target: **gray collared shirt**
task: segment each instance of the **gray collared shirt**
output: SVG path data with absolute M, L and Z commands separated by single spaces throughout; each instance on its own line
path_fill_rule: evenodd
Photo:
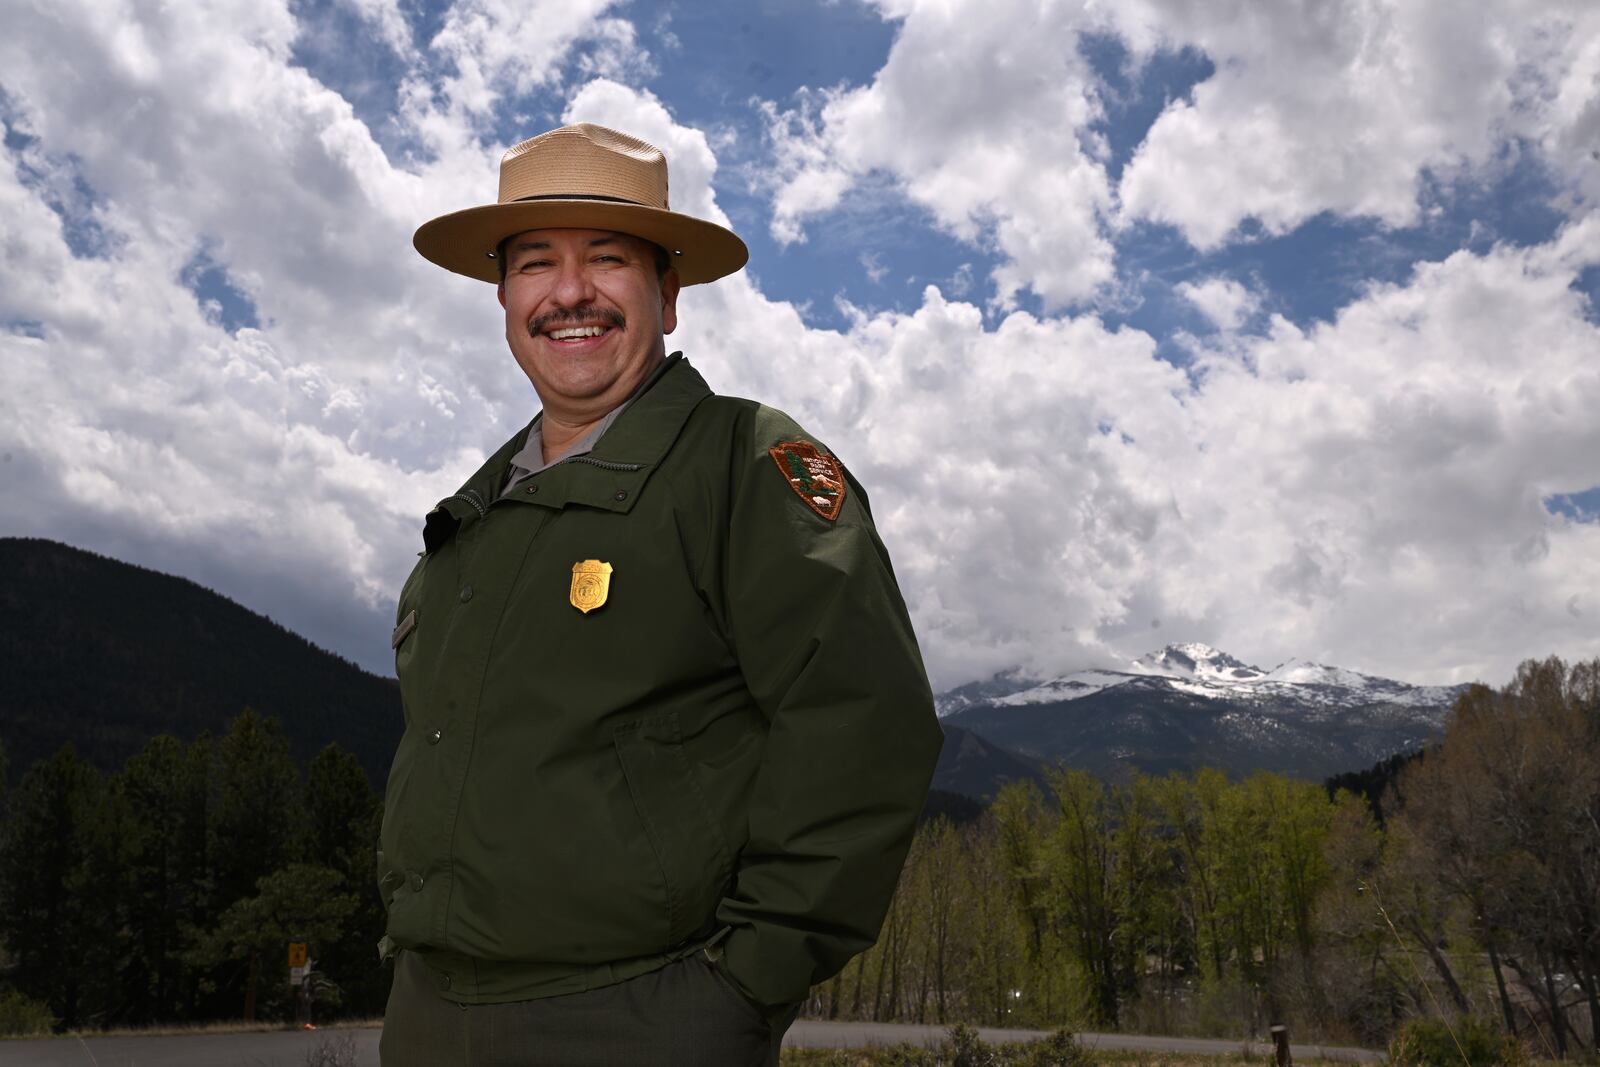
M 525 479 L 541 472 L 566 459 L 591 452 L 603 435 L 633 400 L 632 395 L 605 416 L 577 440 L 569 450 L 552 462 L 545 462 L 542 435 L 542 411 L 530 428 L 526 445 L 511 458 L 507 482 L 500 495 L 506 495 Z
M 674 352 L 665 359 L 630 396 L 609 412 L 557 459 L 545 463 L 542 432 L 542 412 L 534 419 L 523 447 L 511 458 L 507 481 L 501 493 L 504 497 L 524 480 L 572 457 L 587 454 L 595 448 L 604 434 L 630 404 L 656 381 L 668 367 L 680 357 L 682 353 Z

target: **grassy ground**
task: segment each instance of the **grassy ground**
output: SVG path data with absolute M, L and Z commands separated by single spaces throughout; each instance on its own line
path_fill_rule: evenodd
M 48 1033 L 21 1035 L 31 1038 L 58 1036 L 69 1038 L 83 1038 L 145 1036 L 179 1036 L 196 1034 L 274 1032 L 291 1028 L 281 1021 L 248 1023 L 234 1020 L 192 1024 L 171 1024 L 131 1028 L 127 1027 L 103 1029 L 71 1030 L 59 1035 Z M 382 1027 L 382 1018 L 367 1019 L 343 1019 L 318 1024 L 317 1028 L 344 1029 L 377 1029 Z
M 1113 1067 L 1262 1067 L 1273 1062 L 1270 1057 L 1241 1051 L 1219 1056 L 1191 1054 L 1126 1051 L 1084 1051 L 1081 1059 L 1074 1061 L 1059 1061 L 1075 1067 L 1091 1065 Z M 955 1067 L 957 1062 L 947 1054 L 943 1059 L 894 1058 L 894 1049 L 861 1050 L 789 1049 L 784 1051 L 781 1061 L 783 1067 L 922 1067 Z M 1296 1057 L 1295 1067 L 1336 1067 L 1336 1061 Z M 1013 1063 L 1044 1067 L 1058 1061 L 995 1060 L 995 1065 Z M 1349 1067 L 1343 1063 L 1337 1063 L 1337 1067 Z
M 1059 1032 L 1039 1042 L 989 1045 L 979 1040 L 970 1028 L 958 1027 L 935 1050 L 909 1044 L 866 1049 L 785 1049 L 781 1058 L 782 1067 L 1097 1067 L 1103 1065 L 1122 1067 L 1220 1067 L 1238 1065 L 1261 1067 L 1274 1063 L 1270 1049 L 1241 1048 L 1238 1052 L 1221 1055 L 1083 1049 L 1067 1032 Z M 1301 1058 L 1295 1062 L 1302 1067 L 1331 1066 L 1334 1061 Z
M 1262 1067 L 1272 1062 L 1270 1058 L 1242 1052 L 1220 1056 L 1126 1051 L 1085 1052 L 1078 1064 L 1112 1067 L 1242 1067 L 1246 1065 Z M 784 1051 L 781 1062 L 784 1067 L 899 1067 L 911 1064 L 945 1067 L 952 1067 L 956 1062 L 952 1058 L 915 1060 L 885 1058 L 886 1050 L 848 1050 L 792 1049 Z M 1295 1058 L 1295 1067 L 1335 1067 L 1335 1060 Z M 1336 1067 L 1348 1067 L 1340 1062 Z

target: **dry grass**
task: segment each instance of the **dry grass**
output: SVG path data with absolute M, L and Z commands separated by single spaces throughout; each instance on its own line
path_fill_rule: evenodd
M 1119 1050 L 1098 1050 L 1085 1052 L 1086 1063 L 1111 1067 L 1269 1067 L 1274 1061 L 1269 1050 L 1259 1052 L 1244 1048 L 1237 1052 L 1220 1055 L 1148 1052 Z M 784 1049 L 781 1059 L 782 1067 L 895 1067 L 909 1061 L 892 1049 Z M 1297 1067 L 1349 1067 L 1342 1061 L 1297 1057 L 1294 1062 Z M 951 1059 L 938 1060 L 930 1056 L 926 1063 L 950 1067 Z
M 246 1023 L 242 1021 L 219 1021 L 210 1023 L 156 1025 L 147 1027 L 123 1027 L 107 1029 L 78 1029 L 59 1034 L 33 1035 L 37 1037 L 89 1038 L 108 1037 L 171 1036 L 240 1033 L 261 1033 L 297 1029 L 297 1027 L 281 1022 L 266 1022 Z M 329 1021 L 318 1025 L 317 1029 L 380 1029 L 383 1024 L 382 1018 Z

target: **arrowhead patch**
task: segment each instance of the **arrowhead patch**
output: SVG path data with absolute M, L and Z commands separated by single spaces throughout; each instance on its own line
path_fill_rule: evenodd
M 821 453 L 813 443 L 805 441 L 785 441 L 769 449 L 770 454 L 788 483 L 805 503 L 819 515 L 830 522 L 836 520 L 842 508 L 846 493 L 846 481 L 841 467 L 831 454 Z

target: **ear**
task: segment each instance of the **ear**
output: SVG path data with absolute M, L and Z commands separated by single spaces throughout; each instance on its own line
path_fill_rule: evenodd
M 675 329 L 677 321 L 676 312 L 676 301 L 681 285 L 677 271 L 670 268 L 661 278 L 660 287 L 662 302 L 662 334 L 671 334 Z
M 497 297 L 502 308 L 506 307 L 505 286 L 502 280 L 497 286 Z

